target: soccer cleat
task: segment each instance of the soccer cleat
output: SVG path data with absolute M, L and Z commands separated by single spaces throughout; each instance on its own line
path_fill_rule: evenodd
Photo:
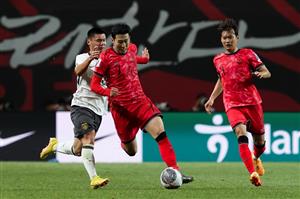
M 187 176 L 183 174 L 182 175 L 182 180 L 183 184 L 189 183 L 193 181 L 195 179 L 191 176 Z
M 108 185 L 109 180 L 106 178 L 102 178 L 98 176 L 95 176 L 91 181 L 90 185 L 92 189 L 97 189 L 97 188 L 105 186 L 107 183 Z
M 253 172 L 250 176 L 250 178 L 249 178 L 251 183 L 256 186 L 261 186 L 262 184 L 261 180 L 260 179 L 259 174 L 257 172 Z
M 58 142 L 56 138 L 50 138 L 48 145 L 44 148 L 42 150 L 40 154 L 40 159 L 45 159 L 49 155 L 55 152 L 54 148 L 55 144 L 56 146 Z
M 261 159 L 259 158 L 255 159 L 257 158 L 253 158 L 253 162 L 255 166 L 255 171 L 260 175 L 258 176 L 263 176 L 265 172 Z

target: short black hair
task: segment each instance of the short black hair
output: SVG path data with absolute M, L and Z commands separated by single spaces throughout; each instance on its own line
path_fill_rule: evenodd
M 97 27 L 94 27 L 90 29 L 87 33 L 87 37 L 90 38 L 94 36 L 96 34 L 105 34 L 106 36 L 106 32 L 102 29 Z
M 221 35 L 223 31 L 230 31 L 232 28 L 234 31 L 236 36 L 238 36 L 238 26 L 235 20 L 231 18 L 226 18 L 225 20 L 220 23 L 217 29 L 219 31 L 220 35 Z
M 119 24 L 115 25 L 112 27 L 111 34 L 114 39 L 116 35 L 119 34 L 127 34 L 128 32 L 129 36 L 131 32 L 131 28 L 126 24 Z

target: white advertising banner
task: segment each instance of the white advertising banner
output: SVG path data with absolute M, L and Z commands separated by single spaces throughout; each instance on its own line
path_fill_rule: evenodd
M 116 131 L 114 123 L 112 118 L 111 113 L 108 113 L 102 117 L 102 122 L 96 136 L 96 139 L 94 147 L 94 153 L 96 162 L 100 162 L 113 163 L 113 162 L 120 163 L 120 162 L 131 163 L 129 162 L 135 163 L 142 162 L 143 147 L 142 144 L 142 137 L 143 133 L 141 131 L 137 133 L 136 139 L 138 147 L 138 151 L 136 155 L 132 157 L 128 156 L 122 149 L 120 143 L 121 143 Z M 70 112 L 56 112 L 56 136 L 59 142 L 68 141 L 74 139 L 73 124 L 70 118 Z M 82 162 L 81 157 L 80 157 L 58 153 L 56 155 L 58 162 L 66 163 L 69 162 Z

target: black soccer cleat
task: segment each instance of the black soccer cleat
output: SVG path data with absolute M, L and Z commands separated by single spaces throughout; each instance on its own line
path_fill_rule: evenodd
M 193 181 L 195 179 L 191 176 L 187 176 L 183 174 L 182 175 L 182 180 L 183 184 L 189 183 Z

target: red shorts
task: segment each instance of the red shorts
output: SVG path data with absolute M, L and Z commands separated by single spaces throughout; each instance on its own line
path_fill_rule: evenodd
M 254 105 L 239 107 L 233 107 L 228 110 L 226 114 L 227 114 L 228 119 L 231 126 L 233 128 L 240 123 L 244 123 L 247 127 L 247 131 L 251 133 L 258 134 L 264 134 L 264 123 L 262 105 L 260 104 L 256 104 L 258 105 Z
M 146 125 L 152 118 L 156 116 L 161 115 L 161 113 L 159 110 L 148 97 L 145 100 L 138 103 L 131 104 L 124 106 L 119 106 L 113 105 L 111 108 L 112 117 L 113 117 L 116 129 L 119 137 L 122 143 L 126 143 L 130 142 L 135 139 L 137 133 L 139 129 L 143 129 Z

